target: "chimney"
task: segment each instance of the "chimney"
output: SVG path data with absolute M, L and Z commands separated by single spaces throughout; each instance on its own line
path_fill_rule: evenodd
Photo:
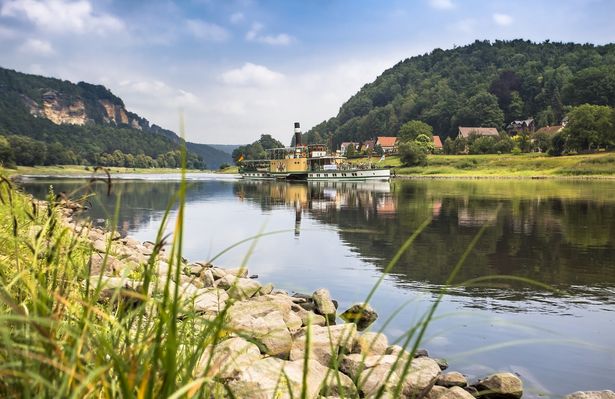
M 295 122 L 294 125 L 295 143 L 295 147 L 300 146 L 302 145 L 301 134 L 300 124 L 299 122 Z

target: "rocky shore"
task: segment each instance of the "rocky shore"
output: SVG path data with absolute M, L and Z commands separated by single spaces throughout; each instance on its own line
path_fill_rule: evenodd
M 171 292 L 178 288 L 184 312 L 195 312 L 205 320 L 214 320 L 222 316 L 227 334 L 216 343 L 206 346 L 194 370 L 194 378 L 210 377 L 235 397 L 260 399 L 302 397 L 313 398 L 369 398 L 376 397 L 387 398 L 470 399 L 478 396 L 486 398 L 522 398 L 523 384 L 519 377 L 509 372 L 493 374 L 472 382 L 460 373 L 447 370 L 447 361 L 431 358 L 424 348 L 411 352 L 398 345 L 390 345 L 387 336 L 382 333 L 367 331 L 378 315 L 368 304 L 356 304 L 339 314 L 337 303 L 326 289 L 320 289 L 311 294 L 289 293 L 270 284 L 262 284 L 244 268 L 225 268 L 205 262 L 182 261 L 180 278 L 170 277 L 169 248 L 156 248 L 153 242 L 142 242 L 78 221 L 74 214 L 82 206 L 64 200 L 60 210 L 62 223 L 91 245 L 90 278 L 82 283 L 100 290 L 100 301 L 136 301 L 141 282 L 135 275 L 140 265 L 146 264 L 157 249 L 155 282 L 147 293 L 156 296 L 167 286 Z M 613 391 L 579 392 L 566 396 L 570 399 L 615 398 Z M 340 318 L 347 321 L 338 324 Z

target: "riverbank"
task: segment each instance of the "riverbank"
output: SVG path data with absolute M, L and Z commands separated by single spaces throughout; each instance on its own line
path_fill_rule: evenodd
M 359 323 L 345 323 L 327 328 L 327 318 L 333 322 L 336 304 L 325 289 L 307 295 L 289 294 L 261 283 L 244 268 L 220 268 L 206 262 L 190 262 L 182 258 L 170 241 L 142 242 L 81 223 L 77 213 L 85 212 L 78 204 L 64 201 L 57 204 L 49 218 L 45 202 L 33 202 L 16 192 L 11 192 L 14 207 L 1 207 L 3 242 L 8 243 L 0 252 L 3 262 L 15 255 L 13 244 L 20 244 L 20 262 L 22 277 L 13 280 L 8 293 L 54 294 L 27 312 L 33 328 L 51 316 L 52 331 L 59 331 L 49 353 L 61 368 L 71 369 L 73 356 L 77 350 L 77 376 L 72 388 L 91 374 L 102 373 L 100 382 L 84 384 L 85 394 L 93 395 L 125 377 L 123 371 L 133 380 L 127 382 L 128 388 L 137 389 L 134 381 L 149 385 L 148 374 L 154 365 L 152 384 L 160 384 L 172 364 L 183 382 L 167 390 L 154 385 L 155 396 L 165 396 L 193 383 L 194 395 L 225 397 L 227 389 L 238 397 L 273 397 L 276 390 L 283 397 L 288 397 L 287 390 L 299 397 L 304 388 L 309 398 L 324 394 L 345 397 L 369 396 L 369 389 L 391 391 L 399 386 L 402 392 L 418 397 L 429 387 L 428 398 L 472 397 L 463 387 L 464 375 L 440 372 L 445 363 L 428 357 L 410 341 L 407 352 L 381 334 L 359 331 Z M 474 387 L 485 390 L 484 385 L 507 381 L 518 388 L 518 377 L 499 374 Z M 44 376 L 54 382 L 66 375 L 55 370 L 54 374 Z M 40 331 L 42 348 L 49 341 L 44 328 Z M 41 306 L 57 310 L 41 318 Z M 18 352 L 6 357 L 31 362 Z M 85 324 L 82 316 L 85 309 L 94 309 Z M 1 355 L 11 344 L 3 336 Z M 27 340 L 37 336 L 39 329 L 30 329 Z M 282 368 L 287 373 L 278 387 Z M 61 277 L 51 284 L 55 270 Z M 62 281 L 75 281 L 75 285 L 57 284 Z M 409 367 L 402 379 L 400 375 L 407 363 Z M 78 328 L 79 324 L 87 326 L 87 332 Z M 2 270 L 12 277 L 20 274 Z M 31 259 L 33 272 L 26 266 Z M 16 223 L 11 223 L 11 214 L 15 215 Z M 39 266 L 48 272 L 40 274 Z
M 391 156 L 380 162 L 378 157 L 373 157 L 371 162 L 379 167 L 386 167 L 393 168 L 397 177 L 423 178 L 519 178 L 523 179 L 534 178 L 574 178 L 597 179 L 615 179 L 615 153 L 601 153 L 553 157 L 543 154 L 532 153 L 516 155 L 429 155 L 427 165 L 412 167 L 402 167 L 398 156 Z M 370 162 L 365 158 L 351 160 L 356 164 Z
M 55 166 L 18 166 L 14 169 L 8 168 L 1 169 L 5 175 L 11 176 L 18 175 L 56 176 L 64 175 L 77 176 L 90 176 L 94 171 L 94 167 L 90 166 L 76 165 L 59 165 Z M 115 167 L 104 168 L 112 175 L 119 174 L 177 174 L 181 173 L 181 168 L 137 168 Z M 212 173 L 215 171 L 205 170 L 195 170 L 186 170 L 187 173 Z

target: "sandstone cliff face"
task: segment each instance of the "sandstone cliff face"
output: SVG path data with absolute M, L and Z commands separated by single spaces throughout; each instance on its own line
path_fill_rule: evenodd
M 79 99 L 69 99 L 55 91 L 51 90 L 46 92 L 42 95 L 42 105 L 28 97 L 22 96 L 24 103 L 27 107 L 31 115 L 38 117 L 44 117 L 56 124 L 67 124 L 84 125 L 88 119 L 83 100 Z
M 79 97 L 75 98 L 71 98 L 63 94 L 53 90 L 49 90 L 42 95 L 40 103 L 24 95 L 21 96 L 24 103 L 32 116 L 45 118 L 58 125 L 64 124 L 85 125 L 88 121 L 96 123 L 97 121 L 93 116 L 88 114 L 88 110 L 83 99 Z M 95 103 L 95 107 L 100 107 L 97 114 L 102 115 L 102 120 L 98 120 L 98 122 L 115 125 L 126 125 L 138 130 L 142 130 L 149 127 L 149 123 L 145 120 L 133 114 L 129 114 L 122 104 L 116 104 L 107 99 L 100 99 Z

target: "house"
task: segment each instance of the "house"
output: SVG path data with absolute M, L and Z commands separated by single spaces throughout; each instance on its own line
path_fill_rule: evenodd
M 466 139 L 473 135 L 484 136 L 488 136 L 499 137 L 498 131 L 496 128 L 484 127 L 458 127 L 458 138 L 462 138 Z
M 439 152 L 443 150 L 443 147 L 442 142 L 439 136 L 435 135 L 432 137 L 435 152 Z
M 563 125 L 556 125 L 552 126 L 546 126 L 539 129 L 535 132 L 536 134 L 541 133 L 545 133 L 549 135 L 552 135 L 561 131 L 564 127 Z
M 391 136 L 378 136 L 376 141 L 376 145 L 380 145 L 384 152 L 385 153 L 396 153 L 397 151 L 397 137 Z
M 533 133 L 535 130 L 535 123 L 533 117 L 525 120 L 516 120 L 510 123 L 507 127 L 507 132 L 511 135 L 519 134 L 523 132 L 528 133 Z
M 376 141 L 374 140 L 365 140 L 361 146 L 360 151 L 363 152 L 367 153 L 374 150 L 376 143 Z
M 348 148 L 348 147 L 352 145 L 356 151 L 359 149 L 360 145 L 360 143 L 352 142 L 343 142 L 342 144 L 341 142 L 340 149 L 341 155 L 346 155 Z

